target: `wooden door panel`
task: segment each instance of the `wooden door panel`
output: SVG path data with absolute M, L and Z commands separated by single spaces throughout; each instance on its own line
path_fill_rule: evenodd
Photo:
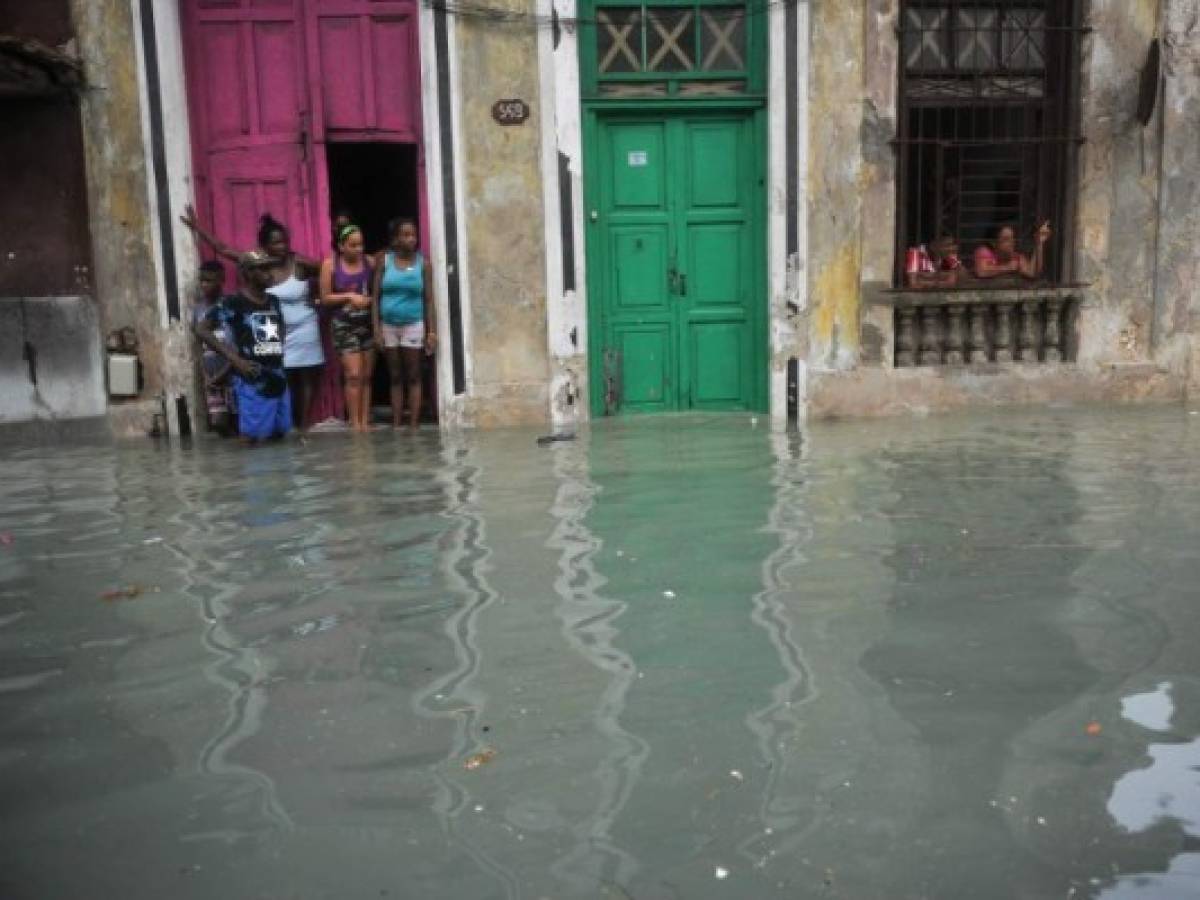
M 288 141 L 300 130 L 300 116 L 307 108 L 305 95 L 306 83 L 301 27 L 294 18 L 276 21 L 256 21 L 249 24 L 251 46 L 248 63 L 252 75 L 251 92 L 255 102 L 251 124 L 252 132 L 262 136 L 274 136 Z
M 748 370 L 749 330 L 745 322 L 716 322 L 712 323 L 692 323 L 688 330 L 688 355 L 695 363 L 695 372 L 692 379 L 691 406 L 698 409 L 749 409 Z
M 414 0 L 309 0 L 310 33 L 317 50 L 312 59 L 321 98 L 321 135 L 328 131 L 359 139 L 389 139 L 407 142 L 418 142 L 420 133 L 420 74 L 416 8 Z
M 400 135 L 414 141 L 420 133 L 420 70 L 418 60 L 418 34 L 415 14 L 388 16 L 376 16 L 371 19 L 372 54 L 376 63 L 370 71 L 372 81 L 371 92 L 375 100 L 375 128 Z
M 740 120 L 715 122 L 688 122 L 685 126 L 684 164 L 686 168 L 687 189 L 685 193 L 687 208 L 693 211 L 713 208 L 740 209 L 745 191 L 739 180 L 742 158 L 746 152 L 741 146 L 743 128 Z
M 746 271 L 745 260 L 746 226 L 741 221 L 689 224 L 685 232 L 687 289 L 686 298 L 694 314 L 706 314 L 718 307 L 726 307 L 723 312 L 744 316 L 744 299 L 746 295 L 746 280 L 750 273 Z
M 615 123 L 608 128 L 608 151 L 611 205 L 610 212 L 616 214 L 627 212 L 654 210 L 665 213 L 667 208 L 666 122 L 650 122 L 646 123 Z
M 614 226 L 611 232 L 611 257 L 613 300 L 618 311 L 644 315 L 652 312 L 669 313 L 670 298 L 666 273 L 670 267 L 667 223 L 649 223 L 642 225 L 626 225 Z
M 365 101 L 364 84 L 364 52 L 361 16 L 356 15 L 320 15 L 317 24 L 322 97 L 324 105 L 324 124 L 326 129 L 368 129 L 371 118 Z
M 677 408 L 672 372 L 675 368 L 675 337 L 673 328 L 667 322 L 617 325 L 614 335 L 615 344 L 620 354 L 621 408 L 629 412 L 662 412 Z
M 202 57 L 198 62 L 204 73 L 198 76 L 204 83 L 202 107 L 210 142 L 235 142 L 251 132 L 245 73 L 242 29 L 237 22 L 218 21 L 200 24 L 194 38 Z
M 313 245 L 301 159 L 297 147 L 285 146 L 248 148 L 213 154 L 210 159 L 210 180 L 214 231 L 235 246 L 248 249 L 256 246 L 259 217 L 268 212 L 289 226 L 294 246 L 307 252 Z

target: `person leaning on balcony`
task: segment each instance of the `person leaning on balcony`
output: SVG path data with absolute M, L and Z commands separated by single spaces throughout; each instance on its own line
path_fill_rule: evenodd
M 906 284 L 909 289 L 922 289 L 953 288 L 959 285 L 966 274 L 960 259 L 958 245 L 954 238 L 948 235 L 942 235 L 930 244 L 927 253 L 921 248 L 917 248 L 915 252 L 910 251 L 906 274 Z
M 994 232 L 991 247 L 983 245 L 976 249 L 974 259 L 975 276 L 984 280 L 1014 275 L 1029 279 L 1039 278 L 1043 272 L 1046 243 L 1051 235 L 1050 223 L 1046 220 L 1035 233 L 1035 248 L 1032 258 L 1016 250 L 1016 231 L 1013 225 L 1001 225 Z

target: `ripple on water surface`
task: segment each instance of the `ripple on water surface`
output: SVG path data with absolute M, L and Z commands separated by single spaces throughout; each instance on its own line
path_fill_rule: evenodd
M 1188 897 L 1200 893 L 1200 657 L 1200 478 L 1200 420 L 1176 408 L 1112 412 L 1011 412 L 933 420 L 815 425 L 800 436 L 773 432 L 743 416 L 604 421 L 574 442 L 537 447 L 534 433 L 325 437 L 247 452 L 227 443 L 0 449 L 0 896 L 208 897 Z

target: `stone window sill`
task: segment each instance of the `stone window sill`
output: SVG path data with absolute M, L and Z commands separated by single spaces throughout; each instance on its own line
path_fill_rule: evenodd
M 1073 300 L 1082 305 L 1088 305 L 1090 298 L 1090 285 L 1085 284 L 1058 286 L 1032 284 L 1019 286 L 982 287 L 974 284 L 961 288 L 949 289 L 883 289 L 872 292 L 867 299 L 873 305 L 897 308 L 929 306 L 964 306 L 977 304 L 1020 303 L 1032 300 L 1058 299 L 1062 301 Z

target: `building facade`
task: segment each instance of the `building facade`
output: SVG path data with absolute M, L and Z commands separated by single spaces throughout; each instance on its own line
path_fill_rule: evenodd
M 198 428 L 203 414 L 188 320 L 200 250 L 178 217 L 188 206 L 225 241 L 250 248 L 262 212 L 287 222 L 296 248 L 314 256 L 328 251 L 332 216 L 347 211 L 378 247 L 390 216 L 414 215 L 433 265 L 440 345 L 429 375 L 442 426 L 532 424 L 566 428 L 602 416 L 694 410 L 742 410 L 789 418 L 917 412 L 993 404 L 1182 400 L 1200 384 L 1198 325 L 1200 122 L 1200 0 L 598 0 L 63 0 L 57 15 L 36 23 L 14 3 L 0 3 L 0 34 L 38 38 L 77 61 L 83 82 L 54 101 L 0 99 L 26 111 L 7 138 L 7 206 L 56 210 L 47 246 L 67 242 L 72 267 L 31 286 L 39 260 L 9 232 L 2 253 L 31 253 L 30 267 L 1 267 L 0 315 L 28 315 L 33 295 L 68 296 L 77 319 L 71 376 L 44 351 L 47 329 L 27 326 L 0 361 L 7 396 L 31 397 L 28 356 L 39 357 L 37 391 L 68 379 L 76 405 L 4 401 L 0 421 L 106 414 L 118 433 Z M 1038 279 L 909 290 L 904 272 L 909 249 L 950 234 L 968 257 L 999 224 L 1012 223 L 1027 252 L 1042 221 L 1052 227 Z M 46 172 L 13 142 L 37 143 L 38 114 L 76 129 L 75 195 L 61 197 L 24 171 Z M 143 376 L 135 396 L 111 397 L 105 356 L 121 335 L 136 348 Z

